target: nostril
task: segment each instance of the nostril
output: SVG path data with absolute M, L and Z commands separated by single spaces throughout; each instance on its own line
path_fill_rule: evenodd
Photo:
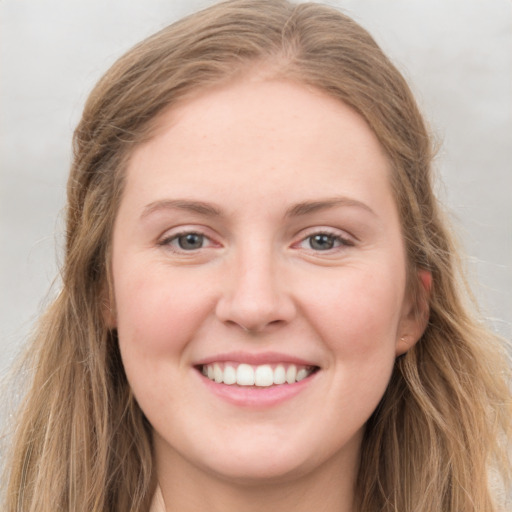
M 232 326 L 236 327 L 240 329 L 245 333 L 252 335 L 257 335 L 263 332 L 268 330 L 268 328 L 277 327 L 285 324 L 286 322 L 283 320 L 272 320 L 268 322 L 264 321 L 260 323 L 245 324 L 231 320 L 226 323 Z
M 270 327 L 274 327 L 286 324 L 295 316 L 296 306 L 292 296 L 281 286 L 280 281 L 270 270 L 266 271 L 255 269 L 259 265 L 253 265 L 250 270 L 245 272 L 238 278 L 239 273 L 235 272 L 233 276 L 225 282 L 217 303 L 215 312 L 218 319 L 225 324 L 236 325 L 246 333 L 258 333 Z

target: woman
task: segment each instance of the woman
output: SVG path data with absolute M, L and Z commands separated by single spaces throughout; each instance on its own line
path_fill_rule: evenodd
M 15 433 L 6 511 L 93 510 L 279 510 L 374 511 L 499 511 L 495 484 L 508 485 L 510 428 L 509 368 L 503 347 L 477 320 L 465 302 L 454 245 L 431 189 L 431 142 L 408 86 L 369 35 L 349 18 L 325 6 L 279 1 L 233 1 L 224 2 L 176 23 L 138 45 L 115 64 L 92 92 L 75 135 L 75 153 L 68 187 L 67 242 L 62 291 L 43 319 L 28 362 L 37 368 Z

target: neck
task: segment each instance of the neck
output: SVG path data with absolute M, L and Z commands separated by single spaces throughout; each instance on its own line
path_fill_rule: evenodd
M 157 475 L 166 506 L 166 512 L 193 512 L 207 508 L 210 512 L 261 512 L 261 510 L 278 510 L 282 512 L 309 512 L 313 510 L 320 512 L 354 512 L 354 490 L 359 461 L 358 450 L 342 460 L 338 457 L 325 461 L 308 473 L 264 481 L 243 481 L 228 479 L 193 465 L 179 457 L 157 457 Z

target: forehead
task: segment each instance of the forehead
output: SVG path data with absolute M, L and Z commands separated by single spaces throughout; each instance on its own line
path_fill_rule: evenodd
M 241 80 L 202 91 L 164 112 L 156 121 L 153 137 L 134 151 L 128 164 L 128 187 L 135 186 L 140 192 L 153 188 L 180 194 L 200 193 L 199 188 L 207 195 L 226 187 L 233 192 L 241 181 L 245 187 L 247 180 L 254 184 L 250 191 L 265 198 L 288 191 L 291 201 L 305 199 L 291 196 L 312 194 L 333 195 L 333 187 L 343 188 L 338 193 L 348 192 L 363 196 L 389 192 L 389 162 L 378 140 L 363 118 L 347 105 L 317 89 L 293 82 L 278 80 L 263 80 L 259 77 L 246 77 Z

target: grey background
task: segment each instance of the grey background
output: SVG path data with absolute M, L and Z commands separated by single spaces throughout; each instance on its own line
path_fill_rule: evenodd
M 57 274 L 63 238 L 63 220 L 60 215 L 70 157 L 70 140 L 88 91 L 114 60 L 136 42 L 179 17 L 211 3 L 207 0 L 44 0 L 2 0 L 0 7 L 0 375 L 6 371 L 46 301 L 46 293 Z M 442 179 L 439 194 L 450 209 L 468 255 L 467 264 L 475 292 L 490 323 L 500 332 L 510 338 L 512 331 L 512 171 L 512 3 L 508 0 L 341 0 L 328 2 L 342 8 L 366 27 L 394 60 L 411 83 L 426 116 L 442 144 L 437 163 Z

